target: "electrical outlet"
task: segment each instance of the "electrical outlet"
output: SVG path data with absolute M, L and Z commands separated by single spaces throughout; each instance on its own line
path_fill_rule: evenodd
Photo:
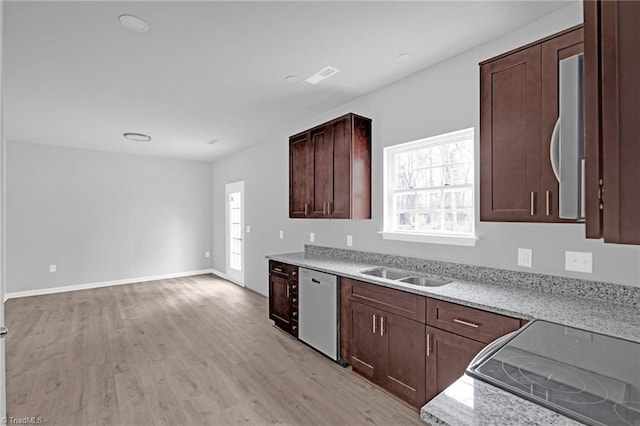
M 353 244 L 353 239 L 352 235 L 347 235 L 346 240 L 346 245 L 348 246 L 352 246 Z
M 57 271 L 57 265 L 53 264 L 49 265 L 49 272 L 53 272 L 52 273 Z
M 209 251 L 205 251 L 205 257 L 208 258 L 210 257 L 210 253 Z
M 310 232 L 309 237 L 309 241 L 311 242 L 315 242 L 315 234 L 314 232 Z
M 279 237 L 280 239 L 284 239 L 284 232 L 285 231 L 281 230 L 279 232 Z
M 518 264 L 519 266 L 531 268 L 532 266 L 532 249 L 518 248 Z
M 250 233 L 251 232 L 251 228 L 250 225 L 247 225 L 246 228 L 246 233 Z
M 588 252 L 581 252 L 565 251 L 565 269 L 568 271 L 572 271 L 588 273 L 592 273 L 593 259 L 592 253 Z

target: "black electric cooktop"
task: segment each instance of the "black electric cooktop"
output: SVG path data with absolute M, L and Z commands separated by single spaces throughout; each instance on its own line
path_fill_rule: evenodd
M 474 360 L 467 370 L 467 374 L 589 425 L 621 426 L 626 425 L 640 426 L 640 344 L 625 340 L 583 330 L 543 321 L 534 321 L 501 344 L 496 344 L 497 348 L 490 346 Z

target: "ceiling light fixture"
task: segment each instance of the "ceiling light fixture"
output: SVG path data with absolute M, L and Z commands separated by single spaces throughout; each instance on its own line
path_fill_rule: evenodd
M 130 31 L 142 33 L 148 31 L 149 25 L 141 18 L 134 15 L 127 14 L 123 14 L 118 17 L 119 23 L 125 28 Z
M 127 132 L 122 135 L 127 139 L 134 141 L 141 142 L 147 142 L 151 140 L 150 136 L 144 134 L 131 132 Z
M 288 83 L 297 83 L 301 80 L 300 79 L 298 76 L 294 75 L 289 75 L 283 78 Z
M 304 80 L 307 82 L 314 85 L 334 75 L 340 71 L 338 69 L 331 66 L 327 66 L 322 69 L 316 73 Z

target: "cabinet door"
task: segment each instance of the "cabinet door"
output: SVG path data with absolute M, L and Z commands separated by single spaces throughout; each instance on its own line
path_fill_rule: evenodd
M 352 158 L 351 147 L 352 143 L 351 130 L 351 116 L 349 115 L 331 123 L 332 134 L 333 138 L 333 186 L 332 201 L 330 201 L 329 212 L 331 217 L 336 218 L 347 218 L 351 217 L 351 172 Z
M 381 385 L 392 393 L 398 396 L 415 407 L 421 407 L 425 402 L 425 324 L 389 313 L 381 312 L 380 331 L 382 345 L 381 356 L 383 363 L 380 370 L 383 374 Z
M 291 324 L 291 315 L 292 311 L 291 307 L 289 281 L 289 279 L 274 275 L 269 275 L 269 311 L 270 317 L 275 323 L 279 327 L 289 331 Z
M 584 122 L 585 128 L 584 143 L 586 164 L 585 169 L 585 233 L 587 238 L 603 238 L 603 213 L 601 209 L 600 184 L 602 177 L 601 122 L 602 118 L 601 109 L 601 68 L 600 51 L 601 47 L 600 28 L 600 2 L 596 0 L 585 0 L 583 4 L 584 22 L 584 89 L 583 97 L 584 105 Z
M 550 150 L 551 136 L 559 115 L 559 61 L 584 52 L 582 27 L 546 41 L 542 45 L 542 133 L 540 146 L 541 150 L 541 180 L 542 190 L 541 195 L 543 206 L 541 221 L 557 222 L 562 221 L 559 216 L 559 184 L 553 172 L 550 159 Z M 567 220 L 567 222 L 577 222 L 574 220 Z
M 354 371 L 364 376 L 373 381 L 378 381 L 378 367 L 380 364 L 380 350 L 379 322 L 380 314 L 378 310 L 356 302 L 349 302 L 349 308 L 350 316 L 349 321 L 351 328 L 350 339 L 350 362 Z
M 312 163 L 311 159 L 312 155 L 311 142 L 307 133 L 290 138 L 289 153 L 290 157 L 289 190 L 289 217 L 294 218 L 302 218 L 307 216 L 309 212 L 310 191 L 310 187 L 312 183 L 312 177 L 311 173 L 312 167 Z
M 483 348 L 484 344 L 473 340 L 431 327 L 427 326 L 426 329 L 427 351 L 426 358 L 426 400 L 432 399 L 463 375 L 468 365 L 471 361 Z
M 313 167 L 313 176 L 311 208 L 310 215 L 314 217 L 328 217 L 329 204 L 332 200 L 333 188 L 333 139 L 331 133 L 331 127 L 325 125 L 310 131 L 313 153 L 312 157 Z
M 540 174 L 541 64 L 541 45 L 536 45 L 482 65 L 480 72 L 481 76 L 480 159 L 480 211 L 481 221 L 537 221 L 541 216 Z
M 637 116 L 640 109 L 640 40 L 638 26 L 640 19 L 640 2 L 632 1 L 601 1 L 600 6 L 601 49 L 602 121 L 603 205 L 603 234 L 605 242 L 612 242 L 630 244 L 640 244 L 640 221 L 637 216 L 640 209 L 640 144 L 640 121 Z

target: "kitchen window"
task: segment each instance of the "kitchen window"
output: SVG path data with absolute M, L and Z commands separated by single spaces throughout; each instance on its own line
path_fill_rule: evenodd
M 473 246 L 477 239 L 475 235 L 474 180 L 474 128 L 467 129 L 384 148 L 384 179 L 385 197 L 383 238 L 387 239 Z

